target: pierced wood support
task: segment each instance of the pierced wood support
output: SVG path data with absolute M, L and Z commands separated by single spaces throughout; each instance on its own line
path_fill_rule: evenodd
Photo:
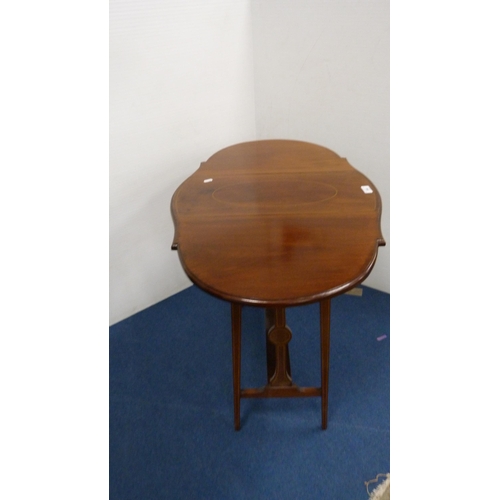
M 234 419 L 235 430 L 239 431 L 241 427 L 240 416 L 240 404 L 241 398 L 297 397 L 321 397 L 322 430 L 327 428 L 328 412 L 328 389 L 330 342 L 330 298 L 320 301 L 321 366 L 321 387 L 299 387 L 292 382 L 288 345 L 292 337 L 291 330 L 286 324 L 285 308 L 279 307 L 271 309 L 266 309 L 266 328 L 267 362 L 268 382 L 266 386 L 261 388 L 249 388 L 241 389 L 241 338 L 242 308 L 241 304 L 231 303 L 233 375 Z
M 268 386 L 273 387 L 288 387 L 293 385 L 292 383 L 289 352 L 288 344 L 292 337 L 292 333 L 290 329 L 286 324 L 286 319 L 285 308 L 280 307 L 266 310 L 266 322 L 267 334 L 266 338 Z

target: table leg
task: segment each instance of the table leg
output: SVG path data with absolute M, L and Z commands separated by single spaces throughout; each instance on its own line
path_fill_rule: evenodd
M 232 303 L 231 306 L 232 328 L 232 347 L 233 369 L 233 389 L 234 411 L 234 422 L 235 430 L 240 430 L 240 400 L 241 392 L 240 388 L 241 384 L 241 316 L 242 307 L 241 304 Z
M 322 419 L 322 429 L 327 429 L 328 413 L 328 393 L 329 371 L 330 343 L 330 313 L 331 299 L 325 299 L 320 302 L 320 319 L 321 341 L 321 397 Z
M 266 325 L 267 365 L 268 381 L 267 385 L 261 388 L 249 388 L 241 389 L 241 333 L 242 305 L 231 303 L 232 327 L 233 380 L 234 402 L 234 420 L 235 430 L 240 430 L 240 398 L 281 397 L 321 397 L 322 429 L 327 429 L 328 409 L 328 389 L 330 342 L 330 299 L 324 299 L 320 304 L 321 354 L 321 387 L 299 387 L 292 382 L 288 345 L 292 337 L 291 329 L 286 325 L 285 307 L 266 309 Z

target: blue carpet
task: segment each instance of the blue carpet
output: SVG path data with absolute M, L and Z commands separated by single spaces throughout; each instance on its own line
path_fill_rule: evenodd
M 321 430 L 320 398 L 270 399 L 241 399 L 241 431 L 234 432 L 233 416 L 230 305 L 193 286 L 125 320 L 110 327 L 110 500 L 197 499 L 233 500 L 244 499 L 305 499 L 364 500 L 368 498 L 364 482 L 389 471 L 389 295 L 364 286 L 362 297 L 345 295 L 332 299 L 331 344 L 328 430 Z M 287 308 L 287 323 L 294 334 L 289 348 L 294 383 L 304 386 L 320 386 L 319 304 Z M 242 340 L 242 387 L 256 387 L 266 384 L 264 310 L 244 306 Z M 384 334 L 386 339 L 377 341 Z

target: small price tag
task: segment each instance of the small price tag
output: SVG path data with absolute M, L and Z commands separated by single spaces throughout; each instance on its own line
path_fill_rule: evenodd
M 214 180 L 211 178 L 207 178 L 209 179 L 206 179 L 202 182 L 207 183 L 211 182 Z
M 361 186 L 361 188 L 365 194 L 373 193 L 373 191 L 371 187 L 367 185 L 363 185 L 365 186 Z

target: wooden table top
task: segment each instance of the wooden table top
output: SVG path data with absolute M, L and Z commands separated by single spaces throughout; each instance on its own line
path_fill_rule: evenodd
M 309 303 L 344 293 L 367 277 L 375 263 L 379 246 L 385 245 L 380 228 L 381 206 L 380 195 L 371 181 L 333 151 L 311 143 L 285 140 L 267 140 L 237 144 L 219 151 L 202 164 L 198 170 L 179 186 L 172 199 L 171 208 L 175 226 L 175 234 L 172 248 L 178 250 L 182 266 L 190 279 L 204 290 L 218 297 L 232 302 L 264 306 L 288 306 Z

